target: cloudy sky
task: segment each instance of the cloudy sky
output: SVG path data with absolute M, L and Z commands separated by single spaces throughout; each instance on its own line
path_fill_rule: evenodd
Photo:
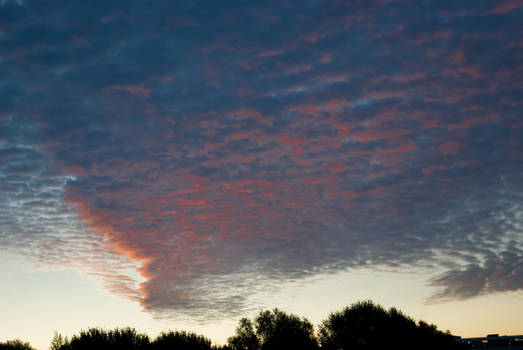
M 358 298 L 372 297 L 463 335 L 483 335 L 486 319 L 493 332 L 523 333 L 523 307 L 523 3 L 518 0 L 438 0 L 284 1 L 0 0 L 0 276 L 7 287 L 0 288 L 3 312 L 0 340 L 19 337 L 45 348 L 53 330 L 76 330 L 97 325 L 128 325 L 151 329 L 182 328 L 191 324 L 220 343 L 232 334 L 236 320 L 264 307 L 287 306 L 316 322 Z

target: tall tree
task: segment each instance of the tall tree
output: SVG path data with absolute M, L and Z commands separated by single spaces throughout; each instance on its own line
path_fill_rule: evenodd
M 339 312 L 331 313 L 327 319 L 320 325 L 319 338 L 322 350 L 345 350 L 398 348 L 405 349 L 459 349 L 460 346 L 449 333 L 444 333 L 438 330 L 436 326 L 421 321 L 417 325 L 414 320 L 393 308 L 388 311 L 370 301 L 362 301 L 345 308 Z
M 229 346 L 236 350 L 256 350 L 260 349 L 260 340 L 255 332 L 254 327 L 252 321 L 246 318 L 240 319 L 238 327 L 236 329 L 236 334 L 228 339 Z
M 235 350 L 277 350 L 290 349 L 313 350 L 317 349 L 318 347 L 314 334 L 314 330 L 312 325 L 307 319 L 275 309 L 271 311 L 263 311 L 254 319 L 254 328 L 251 321 L 247 319 L 242 319 L 236 331 L 236 335 L 229 339 L 229 345 Z
M 49 350 L 64 350 L 68 349 L 69 345 L 69 341 L 67 337 L 64 337 L 59 333 L 55 331 L 50 345 Z

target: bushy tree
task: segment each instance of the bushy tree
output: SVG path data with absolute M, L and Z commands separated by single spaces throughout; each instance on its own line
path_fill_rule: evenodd
M 312 324 L 306 319 L 274 309 L 273 311 L 263 311 L 254 319 L 254 324 L 247 319 L 240 320 L 240 324 L 236 330 L 236 334 L 228 340 L 229 346 L 235 350 L 277 350 L 290 349 L 313 350 L 318 348 Z
M 375 305 L 371 302 L 360 302 L 352 305 L 350 308 L 345 308 L 341 312 L 333 313 L 328 318 L 320 327 L 319 333 L 322 349 L 335 350 L 358 349 L 374 349 L 382 345 L 385 341 L 383 332 L 386 328 L 386 321 L 387 315 L 385 310 L 380 306 Z
M 211 340 L 203 336 L 194 333 L 182 331 L 171 331 L 167 332 L 163 332 L 153 341 L 151 345 L 153 350 L 211 350 Z
M 63 345 L 59 350 L 89 350 L 93 349 L 104 350 L 117 350 L 121 349 L 130 350 L 145 350 L 149 348 L 150 344 L 149 338 L 147 335 L 139 333 L 134 328 L 125 328 L 110 330 L 109 331 L 98 328 L 90 328 L 85 331 L 81 331 L 79 335 L 73 335 L 69 343 Z
M 5 342 L 0 342 L 0 350 L 35 350 L 28 342 L 24 342 L 18 339 L 14 339 L 16 340 L 9 340 Z
M 445 333 L 438 330 L 436 326 L 422 321 L 416 322 L 395 308 L 387 310 L 371 301 L 361 301 L 332 314 L 319 326 L 318 339 L 315 337 L 313 325 L 306 319 L 275 309 L 271 311 L 262 311 L 252 320 L 245 318 L 240 320 L 234 336 L 230 337 L 227 345 L 222 346 L 212 345 L 209 339 L 201 335 L 183 331 L 173 331 L 163 332 L 151 342 L 148 336 L 130 328 L 107 330 L 96 328 L 90 328 L 74 335 L 69 339 L 56 332 L 50 344 L 50 350 L 195 350 L 319 350 L 318 340 L 322 350 L 344 350 L 400 348 L 405 350 L 422 349 L 432 350 L 449 349 L 460 349 L 461 346 L 448 331 Z M 19 340 L 12 340 L 0 344 L 0 350 L 34 350 L 30 345 Z
M 212 350 L 235 350 L 232 348 L 228 345 L 214 345 L 212 348 Z
M 322 349 L 329 350 L 347 350 L 392 348 L 411 349 L 459 349 L 460 345 L 456 342 L 450 334 L 439 331 L 436 326 L 420 321 L 417 325 L 414 320 L 393 308 L 387 311 L 382 307 L 369 301 L 362 301 L 345 308 L 339 312 L 331 313 L 327 320 L 322 323 L 319 330 L 319 339 Z
M 258 350 L 260 347 L 260 340 L 255 332 L 254 327 L 252 321 L 246 318 L 240 319 L 238 327 L 236 329 L 236 334 L 228 339 L 228 343 L 232 349 L 237 350 Z
M 59 333 L 55 331 L 50 345 L 49 350 L 63 350 L 67 349 L 69 345 L 69 341 L 67 337 L 64 337 Z

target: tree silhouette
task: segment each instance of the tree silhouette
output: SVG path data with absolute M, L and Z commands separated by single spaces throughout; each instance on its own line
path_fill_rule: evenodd
M 69 342 L 69 341 L 67 337 L 64 338 L 61 334 L 55 331 L 50 345 L 49 350 L 61 350 L 63 347 L 64 349 L 68 346 Z
M 318 348 L 314 333 L 312 324 L 306 319 L 274 309 L 273 311 L 263 311 L 255 318 L 254 325 L 247 319 L 241 319 L 235 335 L 228 340 L 229 345 L 235 350 L 277 350 L 290 349 L 313 350 Z
M 18 339 L 14 339 L 16 340 L 9 340 L 5 342 L 1 342 L 0 345 L 0 350 L 36 350 L 27 342 L 23 342 Z
M 228 344 L 223 346 L 212 345 L 210 339 L 192 332 L 178 331 L 161 332 L 152 342 L 147 335 L 138 332 L 132 328 L 117 328 L 113 330 L 106 330 L 99 328 L 90 328 L 82 331 L 69 339 L 55 332 L 49 350 L 203 350 L 334 350 L 383 349 L 398 348 L 408 350 L 420 349 L 433 350 L 446 350 L 461 349 L 465 346 L 457 342 L 449 332 L 441 332 L 436 326 L 422 321 L 416 322 L 395 308 L 387 310 L 371 301 L 361 301 L 332 314 L 320 324 L 318 336 L 315 336 L 313 326 L 307 319 L 275 309 L 271 311 L 262 311 L 252 320 L 245 318 L 240 319 L 234 335 L 228 339 Z M 29 344 L 17 339 L 0 343 L 0 350 L 34 350 Z
M 236 329 L 236 335 L 229 338 L 228 342 L 231 347 L 236 350 L 258 350 L 260 347 L 260 340 L 256 334 L 254 330 L 253 324 L 250 319 L 245 318 L 240 319 L 238 327 Z
M 162 332 L 152 343 L 151 349 L 155 350 L 211 350 L 211 340 L 203 336 L 188 332 L 182 331 L 171 331 L 167 332 Z
M 109 331 L 98 328 L 90 328 L 86 331 L 81 331 L 79 335 L 74 335 L 68 343 L 65 343 L 58 349 L 63 350 L 89 350 L 93 349 L 106 350 L 117 350 L 121 349 L 130 350 L 144 350 L 150 347 L 149 337 L 147 335 L 138 333 L 134 328 L 126 328 L 110 330 Z
M 332 350 L 398 348 L 405 349 L 459 349 L 460 345 L 456 342 L 450 334 L 439 331 L 436 326 L 420 321 L 419 324 L 393 307 L 388 312 L 382 307 L 369 301 L 362 301 L 345 308 L 340 312 L 331 313 L 328 318 L 320 325 L 319 338 L 322 349 Z

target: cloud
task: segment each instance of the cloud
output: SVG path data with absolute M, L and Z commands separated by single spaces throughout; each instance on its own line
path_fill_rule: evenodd
M 4 6 L 12 3 L 20 6 L 25 6 L 25 2 L 22 0 L 3 0 L 1 1 L 0 2 L 0 6 Z
M 32 257 L 33 263 L 43 268 L 59 269 L 71 268 L 99 278 L 104 287 L 136 300 L 142 299 L 135 289 L 137 285 L 133 279 L 125 274 L 136 269 L 136 265 L 124 256 L 118 254 L 108 247 L 103 237 L 87 229 L 80 223 L 76 208 L 64 203 L 62 199 L 65 186 L 73 177 L 58 173 L 51 168 L 49 159 L 45 154 L 31 146 L 12 142 L 8 139 L 18 139 L 26 134 L 28 130 L 20 129 L 20 125 L 16 125 L 16 120 L 11 120 L 0 125 L 8 131 L 8 137 L 0 145 L 0 186 L 1 190 L 0 201 L 0 250 Z
M 134 96 L 146 99 L 147 98 L 149 97 L 151 93 L 150 89 L 148 89 L 142 86 L 130 86 L 128 85 L 124 86 L 120 86 L 116 85 L 118 86 L 110 86 L 103 89 L 106 91 L 123 91 L 128 93 Z
M 521 236 L 521 137 L 520 30 L 521 10 L 490 14 L 488 7 L 467 8 L 449 1 L 430 3 L 370 1 L 366 6 L 333 3 L 320 7 L 257 3 L 234 8 L 213 4 L 160 2 L 152 7 L 133 0 L 88 6 L 78 1 L 65 6 L 59 1 L 44 7 L 33 1 L 3 22 L 4 33 L 0 38 L 0 70 L 6 77 L 0 88 L 0 165 L 2 248 L 31 257 L 50 266 L 69 266 L 101 279 L 108 290 L 140 302 L 144 309 L 160 317 L 218 318 L 239 313 L 253 303 L 249 296 L 278 288 L 282 282 L 330 272 L 374 266 L 435 268 L 441 274 L 429 283 L 437 289 L 431 301 L 468 298 L 487 293 L 521 290 Z
M 505 14 L 520 10 L 523 6 L 519 3 L 517 1 L 511 0 L 504 0 L 506 1 L 501 1 L 497 3 L 496 4 L 489 12 L 491 14 Z
M 466 299 L 472 297 L 496 292 L 517 291 L 521 289 L 522 279 L 523 246 L 521 236 L 523 229 L 521 222 L 523 212 L 519 201 L 512 202 L 505 199 L 505 203 L 499 203 L 496 209 L 489 213 L 487 218 L 477 218 L 475 234 L 469 234 L 469 244 L 478 250 L 473 254 L 473 259 L 447 271 L 432 281 L 432 285 L 439 287 L 439 291 L 432 296 L 430 300 L 437 302 L 455 299 Z M 500 235 L 497 231 L 502 226 L 504 232 Z

